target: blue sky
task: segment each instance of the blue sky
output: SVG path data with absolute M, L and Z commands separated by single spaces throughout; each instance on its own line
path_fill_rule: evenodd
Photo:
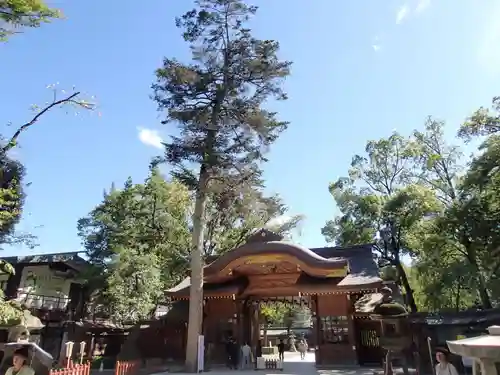
M 265 171 L 269 191 L 280 193 L 293 212 L 307 216 L 298 242 L 311 247 L 325 245 L 319 229 L 337 212 L 328 191 L 328 183 L 345 174 L 353 154 L 362 152 L 366 140 L 387 136 L 394 129 L 406 134 L 423 124 L 425 117 L 431 114 L 448 121 L 448 133 L 452 138 L 460 121 L 476 107 L 489 104 L 492 97 L 500 94 L 500 2 L 492 0 L 417 0 L 357 1 L 317 0 L 305 2 L 297 0 L 254 0 L 261 8 L 252 25 L 258 36 L 281 41 L 281 56 L 294 62 L 292 73 L 286 84 L 290 99 L 276 107 L 282 118 L 291 122 L 289 129 L 272 148 Z M 51 3 L 62 10 L 67 18 L 14 37 L 8 43 L 0 45 L 2 76 L 0 124 L 21 124 L 30 117 L 29 106 L 34 103 L 42 104 L 52 97 L 46 85 L 58 82 L 62 89 L 76 88 L 97 97 L 100 114 L 53 112 L 22 136 L 17 154 L 27 167 L 30 186 L 21 229 L 36 233 L 40 245 L 34 253 L 72 251 L 81 249 L 75 223 L 101 200 L 103 190 L 114 181 L 119 185 L 130 175 L 138 182 L 145 178 L 149 159 L 162 151 L 155 147 L 160 137 L 168 137 L 170 126 L 161 124 L 154 102 L 149 99 L 155 69 L 161 65 L 162 56 L 189 58 L 187 48 L 174 25 L 174 17 L 191 8 L 191 1 L 152 0 L 142 7 L 131 1 L 61 1 Z M 9 248 L 2 256 L 30 253 L 26 248 Z M 3 127 L 2 134 L 11 134 L 13 127 Z

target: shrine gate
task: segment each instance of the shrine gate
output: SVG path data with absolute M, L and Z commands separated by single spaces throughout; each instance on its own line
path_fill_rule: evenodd
M 261 230 L 250 237 L 247 243 L 218 257 L 204 268 L 204 291 L 203 332 L 211 361 L 223 363 L 225 356 L 225 335 L 230 334 L 241 343 L 248 342 L 254 348 L 261 338 L 259 305 L 264 300 L 283 299 L 309 305 L 313 322 L 312 334 L 308 340 L 309 346 L 315 348 L 317 365 L 360 364 L 379 362 L 381 357 L 375 325 L 354 312 L 354 302 L 364 294 L 376 292 L 382 285 L 378 268 L 373 258 L 371 244 L 344 248 L 338 247 L 315 248 L 311 249 L 283 241 L 281 237 L 269 231 Z M 174 300 L 189 300 L 190 279 L 187 278 L 178 285 L 167 291 L 167 296 Z

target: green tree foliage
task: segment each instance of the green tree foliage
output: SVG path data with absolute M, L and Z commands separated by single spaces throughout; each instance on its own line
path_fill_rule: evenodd
M 226 175 L 224 179 L 218 179 L 213 181 L 208 195 L 206 213 L 205 211 L 206 232 L 204 240 L 204 256 L 221 254 L 242 245 L 253 232 L 261 228 L 265 228 L 286 237 L 291 236 L 293 231 L 301 224 L 302 215 L 286 216 L 288 209 L 279 196 L 267 196 L 263 193 L 264 183 L 258 172 L 243 181 L 239 176 L 230 176 Z
M 483 152 L 473 159 L 464 179 L 463 190 L 460 203 L 453 213 L 456 213 L 456 217 L 461 218 L 462 222 L 459 228 L 462 229 L 463 237 L 462 243 L 467 252 L 467 259 L 471 259 L 473 265 L 479 276 L 478 281 L 481 285 L 481 302 L 485 305 L 489 296 L 497 303 L 500 302 L 499 286 L 500 272 L 499 250 L 500 242 L 500 231 L 497 224 L 500 212 L 500 176 L 498 168 L 500 161 L 500 137 L 492 134 L 479 149 Z M 456 221 L 454 227 L 458 227 Z
M 189 186 L 195 186 L 196 201 L 192 218 L 191 285 L 188 339 L 186 353 L 186 366 L 189 371 L 195 371 L 197 359 L 197 342 L 201 327 L 204 236 L 206 227 L 205 214 L 211 182 L 232 173 L 237 174 L 243 179 L 255 172 L 259 162 L 265 161 L 264 152 L 287 126 L 286 122 L 278 120 L 275 113 L 263 108 L 263 104 L 270 98 L 286 99 L 281 87 L 282 80 L 289 74 L 290 62 L 279 60 L 277 56 L 279 45 L 276 41 L 256 39 L 245 25 L 258 9 L 239 0 L 197 0 L 195 8 L 177 19 L 177 26 L 183 30 L 183 37 L 190 45 L 192 53 L 192 64 L 184 64 L 177 60 L 166 58 L 156 73 L 157 81 L 153 86 L 154 98 L 160 109 L 167 114 L 164 122 L 178 124 L 180 135 L 172 138 L 166 145 L 165 159 L 176 168 L 174 174 Z M 193 164 L 199 165 L 199 169 L 193 174 Z
M 133 184 L 131 179 L 127 180 L 123 188 L 119 190 L 113 188 L 105 194 L 103 201 L 86 216 L 78 221 L 78 230 L 91 263 L 96 266 L 97 275 L 102 277 L 92 280 L 103 289 L 99 292 L 113 320 L 118 322 L 133 321 L 150 318 L 153 311 L 162 300 L 164 290 L 178 283 L 184 276 L 189 246 L 189 232 L 187 218 L 190 202 L 189 192 L 181 183 L 165 181 L 157 168 L 153 168 L 147 180 L 142 184 Z
M 473 137 L 482 136 L 487 136 L 498 133 L 500 130 L 500 97 L 494 97 L 492 101 L 492 108 L 490 109 L 482 107 L 473 113 L 460 127 L 458 134 L 458 136 L 467 141 Z
M 471 224 L 475 226 L 470 220 L 481 220 L 472 208 L 472 199 L 460 174 L 464 174 L 464 168 L 459 164 L 462 154 L 457 146 L 447 144 L 444 135 L 444 123 L 428 119 L 424 132 L 414 132 L 414 141 L 416 160 L 415 164 L 421 172 L 419 176 L 420 182 L 431 188 L 444 205 L 442 213 L 438 216 L 415 227 L 412 247 L 419 252 L 416 263 L 424 289 L 428 292 L 427 308 L 437 309 L 446 307 L 459 309 L 477 297 L 485 308 L 492 307 L 486 281 L 488 273 L 482 265 L 482 259 L 489 252 L 473 241 Z M 473 167 L 468 173 L 473 172 Z
M 38 27 L 43 23 L 50 22 L 52 19 L 60 17 L 60 12 L 57 10 L 49 8 L 43 0 L 0 0 L 0 41 L 6 41 L 8 37 L 16 33 L 21 29 L 27 27 Z
M 374 242 L 381 265 L 386 265 L 381 272 L 382 278 L 395 280 L 404 287 L 408 303 L 413 310 L 418 306 L 422 309 L 433 311 L 447 309 L 456 311 L 476 306 L 490 308 L 499 304 L 500 277 L 498 211 L 500 137 L 498 133 L 498 97 L 493 102 L 493 110 L 480 109 L 467 119 L 460 128 L 459 136 L 468 139 L 473 136 L 486 136 L 478 153 L 465 168 L 463 155 L 459 147 L 448 142 L 444 134 L 444 122 L 428 118 L 422 130 L 415 130 L 407 140 L 396 133 L 384 140 L 367 142 L 366 157 L 354 156 L 348 178 L 339 179 L 330 189 L 341 212 L 339 216 L 328 222 L 322 231 L 328 241 L 343 245 Z M 403 254 L 412 258 L 412 267 L 407 271 L 400 261 Z
M 23 189 L 22 181 L 25 173 L 22 165 L 5 154 L 0 154 L 0 163 L 2 171 L 1 175 L 0 184 L 0 246 L 14 242 L 18 239 L 14 234 L 15 225 L 20 221 L 25 196 Z
M 0 290 L 0 325 L 8 325 L 14 322 L 22 316 L 23 311 L 20 305 L 14 301 L 5 301 L 4 294 L 3 290 Z M 0 260 L 0 274 L 5 274 L 12 275 L 14 272 L 14 268 L 8 263 L 4 261 Z
M 408 245 L 409 230 L 420 221 L 431 216 L 440 210 L 440 205 L 432 192 L 424 186 L 415 184 L 414 173 L 410 167 L 414 156 L 413 148 L 410 142 L 396 132 L 388 138 L 368 142 L 366 148 L 366 156 L 355 155 L 348 173 L 349 177 L 341 179 L 330 185 L 330 190 L 342 214 L 327 223 L 322 231 L 328 241 L 341 245 L 351 245 L 363 243 L 374 243 L 380 265 L 394 267 L 397 272 L 397 279 L 404 287 L 408 304 L 413 311 L 417 309 L 412 290 L 402 263 L 402 256 L 412 254 L 412 250 Z
M 287 333 L 289 336 L 294 321 L 299 317 L 303 316 L 306 309 L 309 308 L 297 304 L 278 301 L 268 302 L 260 306 L 260 311 L 264 325 L 264 341 L 267 341 L 267 329 L 269 324 L 274 324 L 281 325 L 287 329 Z

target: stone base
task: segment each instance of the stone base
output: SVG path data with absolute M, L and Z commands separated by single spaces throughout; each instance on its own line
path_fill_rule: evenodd
M 265 355 L 277 355 L 278 353 L 278 348 L 276 347 L 262 347 L 262 354 Z

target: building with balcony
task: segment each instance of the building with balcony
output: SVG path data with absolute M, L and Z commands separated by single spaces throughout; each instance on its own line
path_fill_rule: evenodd
M 67 329 L 67 322 L 78 321 L 84 318 L 87 282 L 82 276 L 85 269 L 89 266 L 88 262 L 79 256 L 77 252 L 70 253 L 48 254 L 1 258 L 13 266 L 15 273 L 11 275 L 4 273 L 0 273 L 0 286 L 3 290 L 7 299 L 15 300 L 41 320 L 45 327 L 38 332 L 32 332 L 42 347 L 57 358 Z
M 54 321 L 79 318 L 83 311 L 83 303 L 85 288 L 85 281 L 81 276 L 84 269 L 88 267 L 88 263 L 75 252 L 70 253 L 47 254 L 28 256 L 1 258 L 13 266 L 15 271 L 15 275 L 0 274 L 0 284 L 7 299 L 13 299 L 31 310 L 33 314 L 46 321 Z

